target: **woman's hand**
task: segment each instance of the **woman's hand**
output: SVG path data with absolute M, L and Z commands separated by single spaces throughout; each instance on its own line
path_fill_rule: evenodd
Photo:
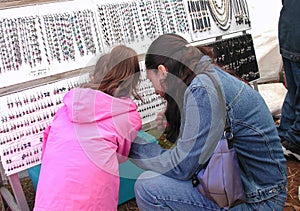
M 165 116 L 164 112 L 159 112 L 157 115 L 156 119 L 157 129 L 159 132 L 163 133 L 165 130 L 168 124 L 168 123 Z

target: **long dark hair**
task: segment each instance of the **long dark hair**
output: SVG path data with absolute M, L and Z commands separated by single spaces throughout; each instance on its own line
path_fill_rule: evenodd
M 165 132 L 168 140 L 175 142 L 180 134 L 181 114 L 183 106 L 183 101 L 184 93 L 186 89 L 197 75 L 194 71 L 202 56 L 207 55 L 214 59 L 214 50 L 206 46 L 201 47 L 188 46 L 189 43 L 181 36 L 174 34 L 164 34 L 157 38 L 149 47 L 145 57 L 145 64 L 147 69 L 157 70 L 160 64 L 164 65 L 168 70 L 169 73 L 165 81 L 167 89 L 164 96 L 167 102 L 167 107 L 165 113 L 166 118 L 168 123 L 168 127 Z M 224 71 L 228 72 L 236 77 L 240 78 L 229 70 L 225 70 L 222 68 Z
M 163 65 L 168 68 L 169 72 L 168 76 L 165 80 L 166 85 L 167 89 L 164 96 L 167 102 L 167 107 L 165 113 L 166 118 L 168 123 L 168 127 L 166 133 L 167 139 L 173 142 L 178 138 L 181 120 L 181 113 L 183 105 L 183 100 L 184 92 L 196 75 L 193 71 L 193 69 L 203 54 L 196 48 L 185 47 L 188 43 L 185 39 L 175 34 L 164 34 L 156 39 L 150 46 L 145 56 L 145 65 L 147 69 L 158 69 L 158 65 L 162 64 Z M 171 75 L 176 77 L 170 77 Z

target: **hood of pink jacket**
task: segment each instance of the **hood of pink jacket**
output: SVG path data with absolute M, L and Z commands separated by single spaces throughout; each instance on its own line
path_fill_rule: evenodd
M 98 121 L 125 115 L 123 119 L 126 121 L 126 117 L 128 113 L 138 110 L 136 104 L 129 98 L 116 98 L 102 92 L 86 88 L 75 88 L 71 90 L 64 96 L 63 101 L 67 109 L 68 116 L 71 121 L 75 123 L 92 123 Z
M 63 111 L 66 112 L 67 117 L 73 124 L 74 133 L 82 148 L 91 161 L 101 168 L 117 170 L 117 168 L 113 158 L 116 151 L 119 162 L 125 162 L 129 153 L 132 142 L 141 128 L 141 120 L 140 115 L 137 110 L 137 106 L 131 98 L 116 98 L 100 91 L 87 88 L 74 88 L 65 95 L 63 99 L 64 107 Z

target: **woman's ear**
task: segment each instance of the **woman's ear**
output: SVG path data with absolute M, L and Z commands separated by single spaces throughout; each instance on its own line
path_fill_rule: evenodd
M 158 70 L 161 74 L 162 72 L 162 75 L 166 77 L 168 72 L 168 70 L 164 65 L 160 65 L 158 66 Z

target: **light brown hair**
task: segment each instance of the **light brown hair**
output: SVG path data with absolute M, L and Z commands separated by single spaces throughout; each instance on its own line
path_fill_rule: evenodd
M 118 45 L 112 49 L 110 53 L 105 54 L 100 57 L 96 63 L 94 72 L 92 75 L 91 82 L 82 87 L 96 89 L 103 92 L 116 97 L 127 97 L 132 94 L 135 97 L 139 99 L 137 92 L 137 85 L 139 81 L 140 73 L 140 67 L 137 54 L 134 50 L 130 48 L 123 45 Z

